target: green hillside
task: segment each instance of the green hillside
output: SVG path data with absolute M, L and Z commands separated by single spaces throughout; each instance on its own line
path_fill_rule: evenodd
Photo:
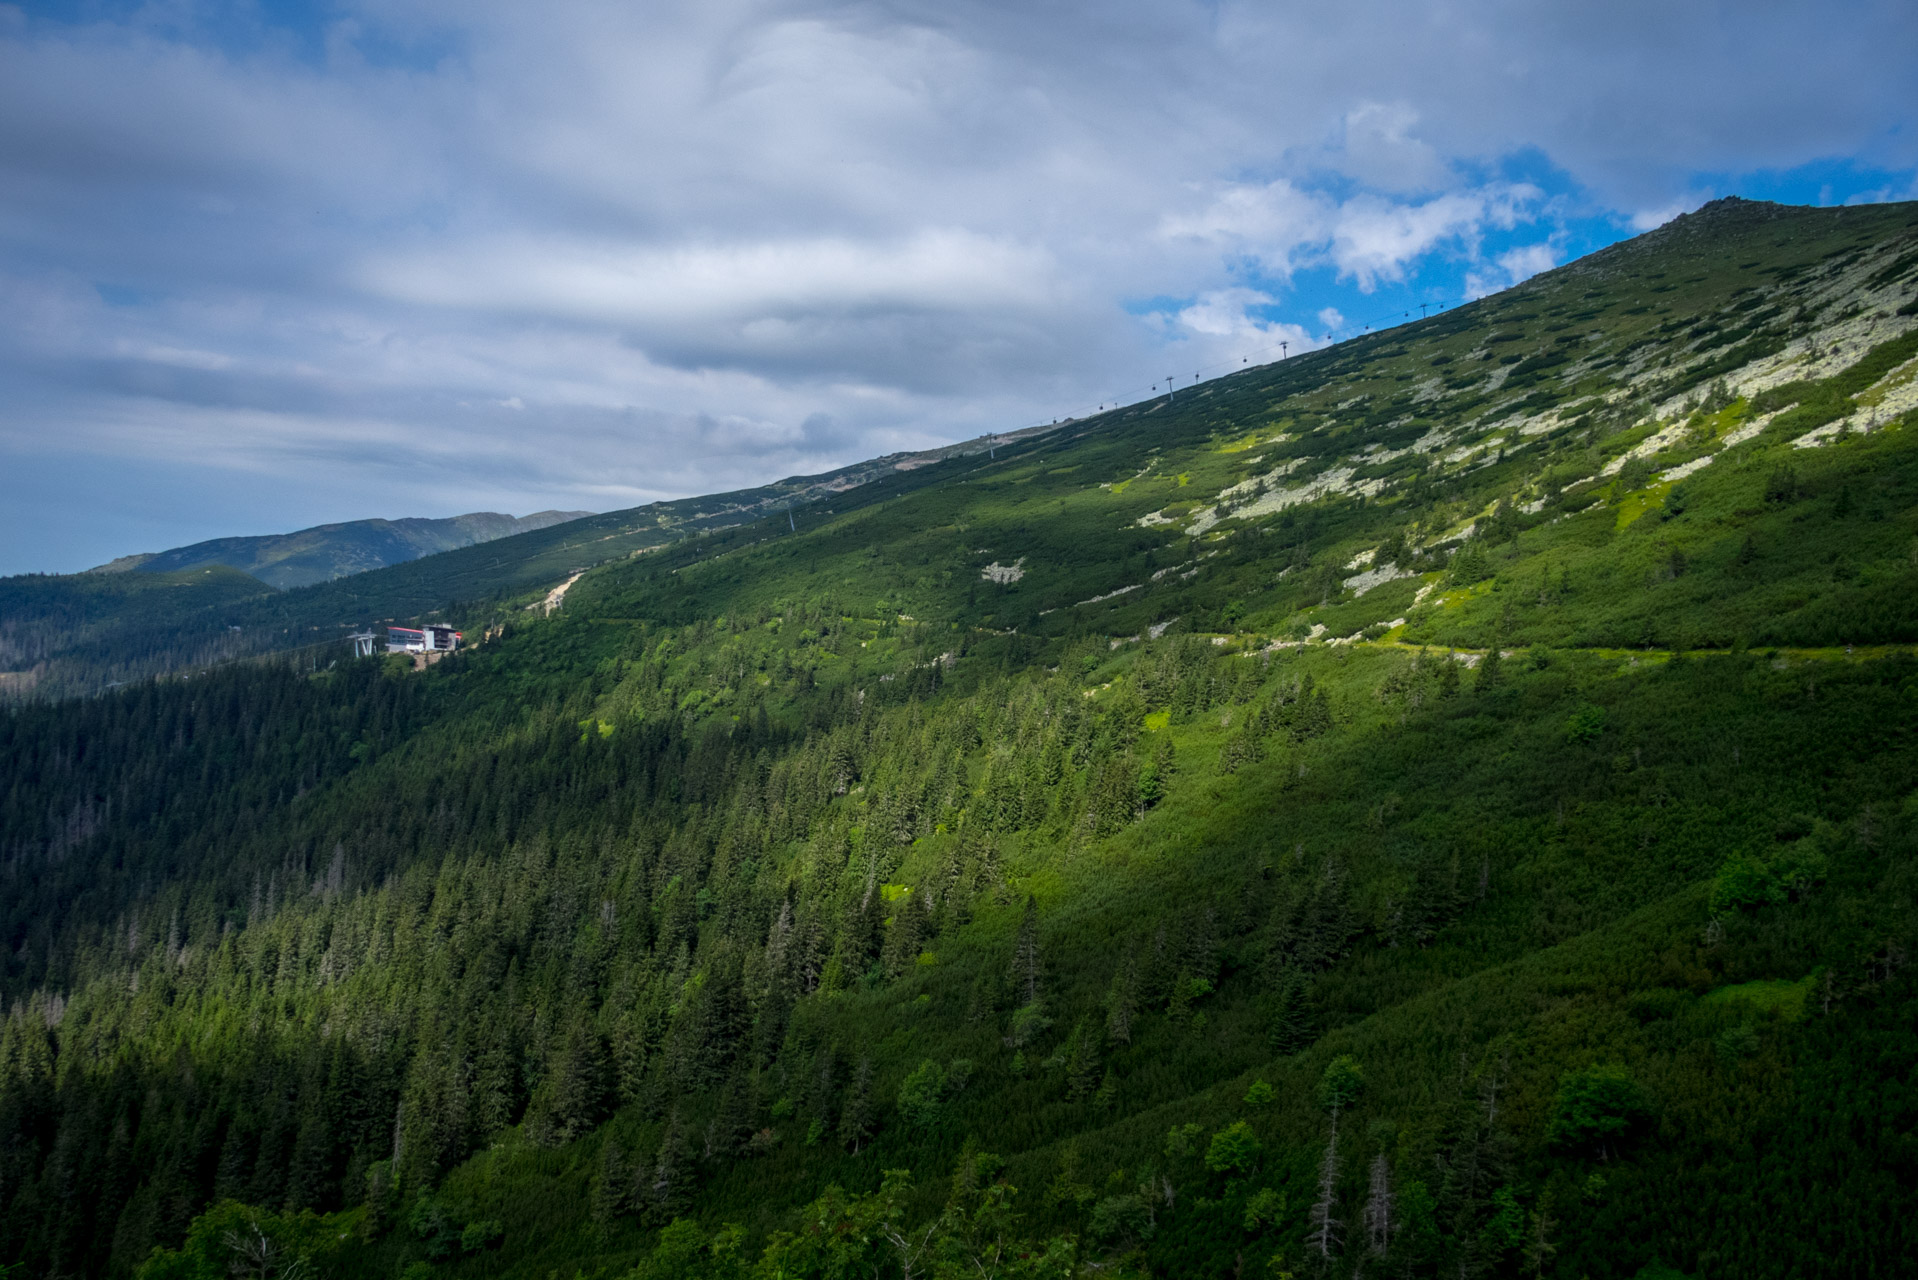
M 991 438 L 916 453 L 896 454 L 815 476 L 795 477 L 752 489 L 671 501 L 550 524 L 540 521 L 516 535 L 481 522 L 484 541 L 456 522 L 374 521 L 319 528 L 281 537 L 220 539 L 150 557 L 128 557 L 84 574 L 0 576 L 0 697 L 57 697 L 92 693 L 130 679 L 203 670 L 218 663 L 276 655 L 303 666 L 323 665 L 348 648 L 344 637 L 371 624 L 512 616 L 582 569 L 648 551 L 700 532 L 738 527 L 774 512 L 796 526 L 795 510 L 823 502 L 830 507 L 873 479 L 910 475 L 915 469 L 947 458 L 990 453 Z M 1046 429 L 1029 428 L 992 439 L 1018 442 Z M 450 531 L 381 527 L 452 523 Z M 422 554 L 434 538 L 455 549 Z M 169 590 L 159 593 L 147 577 L 162 577 Z
M 428 598 L 486 642 L 416 674 L 406 663 L 235 664 L 79 700 L 23 702 L 0 717 L 0 1258 L 33 1275 L 479 1277 L 1899 1276 L 1918 1252 L 1918 656 L 1918 204 L 1813 211 L 1729 200 L 1466 308 L 998 447 L 873 471 L 800 518 L 742 510 L 634 556 L 629 524 L 550 616 L 523 606 L 585 560 L 565 526 L 341 581 Z M 518 544 L 524 558 L 479 572 L 476 556 Z

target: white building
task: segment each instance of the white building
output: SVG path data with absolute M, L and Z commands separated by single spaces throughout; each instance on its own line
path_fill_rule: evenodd
M 449 626 L 430 624 L 422 628 L 416 629 L 388 625 L 387 630 L 387 653 L 441 653 L 454 651 L 458 646 L 463 634 Z

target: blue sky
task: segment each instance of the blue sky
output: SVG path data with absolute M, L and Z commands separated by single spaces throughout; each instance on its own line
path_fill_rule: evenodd
M 68 0 L 0 11 L 0 573 L 76 569 L 137 550 L 361 517 L 619 507 L 743 485 L 1085 411 L 1183 381 L 1502 288 L 1723 194 L 1824 204 L 1918 196 L 1909 71 L 1918 61 L 1918 25 L 1908 4 L 1392 3 L 866 3 L 415 0 L 219 4 L 190 0 Z

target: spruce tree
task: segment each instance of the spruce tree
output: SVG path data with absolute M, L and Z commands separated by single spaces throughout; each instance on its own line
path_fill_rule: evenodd
M 872 1085 L 872 1067 L 870 1057 L 862 1057 L 842 1111 L 838 1128 L 838 1140 L 855 1156 L 877 1130 L 871 1095 Z
M 1015 989 L 1015 996 L 1023 1006 L 1037 1005 L 1042 994 L 1043 969 L 1038 930 L 1038 914 L 1035 897 L 1028 896 L 1022 920 L 1015 940 L 1011 964 L 1011 972 Z
M 1108 1041 L 1115 1045 L 1127 1045 L 1131 1042 L 1132 1025 L 1136 1009 L 1137 966 L 1135 950 L 1129 947 L 1115 972 L 1105 999 L 1106 1018 L 1105 1027 Z
M 1101 1068 L 1098 1044 L 1099 1033 L 1091 1026 L 1088 1018 L 1082 1017 L 1072 1032 L 1065 1056 L 1069 1097 L 1076 1102 L 1090 1096 L 1098 1086 Z
M 895 909 L 884 947 L 884 964 L 887 975 L 895 979 L 910 971 L 922 950 L 928 933 L 926 912 L 923 892 L 911 892 L 895 902 Z
M 682 1215 L 690 1204 L 696 1188 L 696 1169 L 679 1111 L 675 1108 L 669 1115 L 662 1137 L 657 1159 L 651 1167 L 646 1209 L 648 1221 L 655 1225 L 665 1224 Z
M 818 1048 L 806 1085 L 807 1092 L 806 1105 L 814 1117 L 814 1122 L 822 1128 L 830 1128 L 837 1111 L 840 1077 L 839 1061 L 835 1047 L 829 1043 Z
M 575 1141 L 590 1132 L 604 1116 L 610 1084 L 606 1050 L 603 1041 L 583 1010 L 577 1013 L 552 1074 L 551 1092 L 548 1105 L 554 1139 L 561 1143 Z
M 1501 637 L 1495 633 L 1489 647 L 1478 665 L 1477 673 L 1474 689 L 1474 693 L 1486 693 L 1496 688 L 1501 683 L 1502 675 Z
M 1283 978 L 1275 1000 L 1270 1026 L 1270 1042 L 1276 1051 L 1289 1055 L 1303 1049 L 1313 1038 L 1308 1006 L 1309 989 L 1307 979 L 1297 969 L 1289 969 Z
M 744 1151 L 752 1133 L 752 1104 L 750 1086 L 742 1070 L 736 1070 L 721 1092 L 717 1107 L 706 1128 L 703 1153 L 706 1159 L 722 1161 L 736 1158 Z
M 602 1226 L 609 1226 L 632 1208 L 635 1170 L 618 1140 L 609 1137 L 602 1146 L 596 1174 L 592 1187 L 591 1210 L 594 1220 Z

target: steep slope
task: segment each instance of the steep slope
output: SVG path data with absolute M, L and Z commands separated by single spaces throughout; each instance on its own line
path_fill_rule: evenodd
M 872 478 L 799 525 L 769 514 L 585 572 L 551 618 L 502 600 L 457 615 L 492 640 L 420 674 L 369 661 L 314 674 L 257 665 L 9 712 L 0 725 L 10 784 L 0 802 L 0 1257 L 61 1274 L 150 1276 L 227 1275 L 240 1228 L 338 1275 L 761 1275 L 1894 1275 L 1918 1247 L 1918 996 L 1908 958 L 1918 942 L 1918 619 L 1918 417 L 1912 410 L 1918 207 L 1794 211 L 1734 202 L 1454 314 L 977 454 Z
M 594 514 L 590 512 L 545 511 L 522 517 L 483 512 L 440 519 L 410 518 L 395 520 L 375 519 L 323 525 L 289 534 L 215 539 L 166 551 L 124 557 L 93 572 L 132 571 L 166 573 L 218 565 L 236 569 L 278 589 L 307 586 L 449 550 L 542 529 Z

